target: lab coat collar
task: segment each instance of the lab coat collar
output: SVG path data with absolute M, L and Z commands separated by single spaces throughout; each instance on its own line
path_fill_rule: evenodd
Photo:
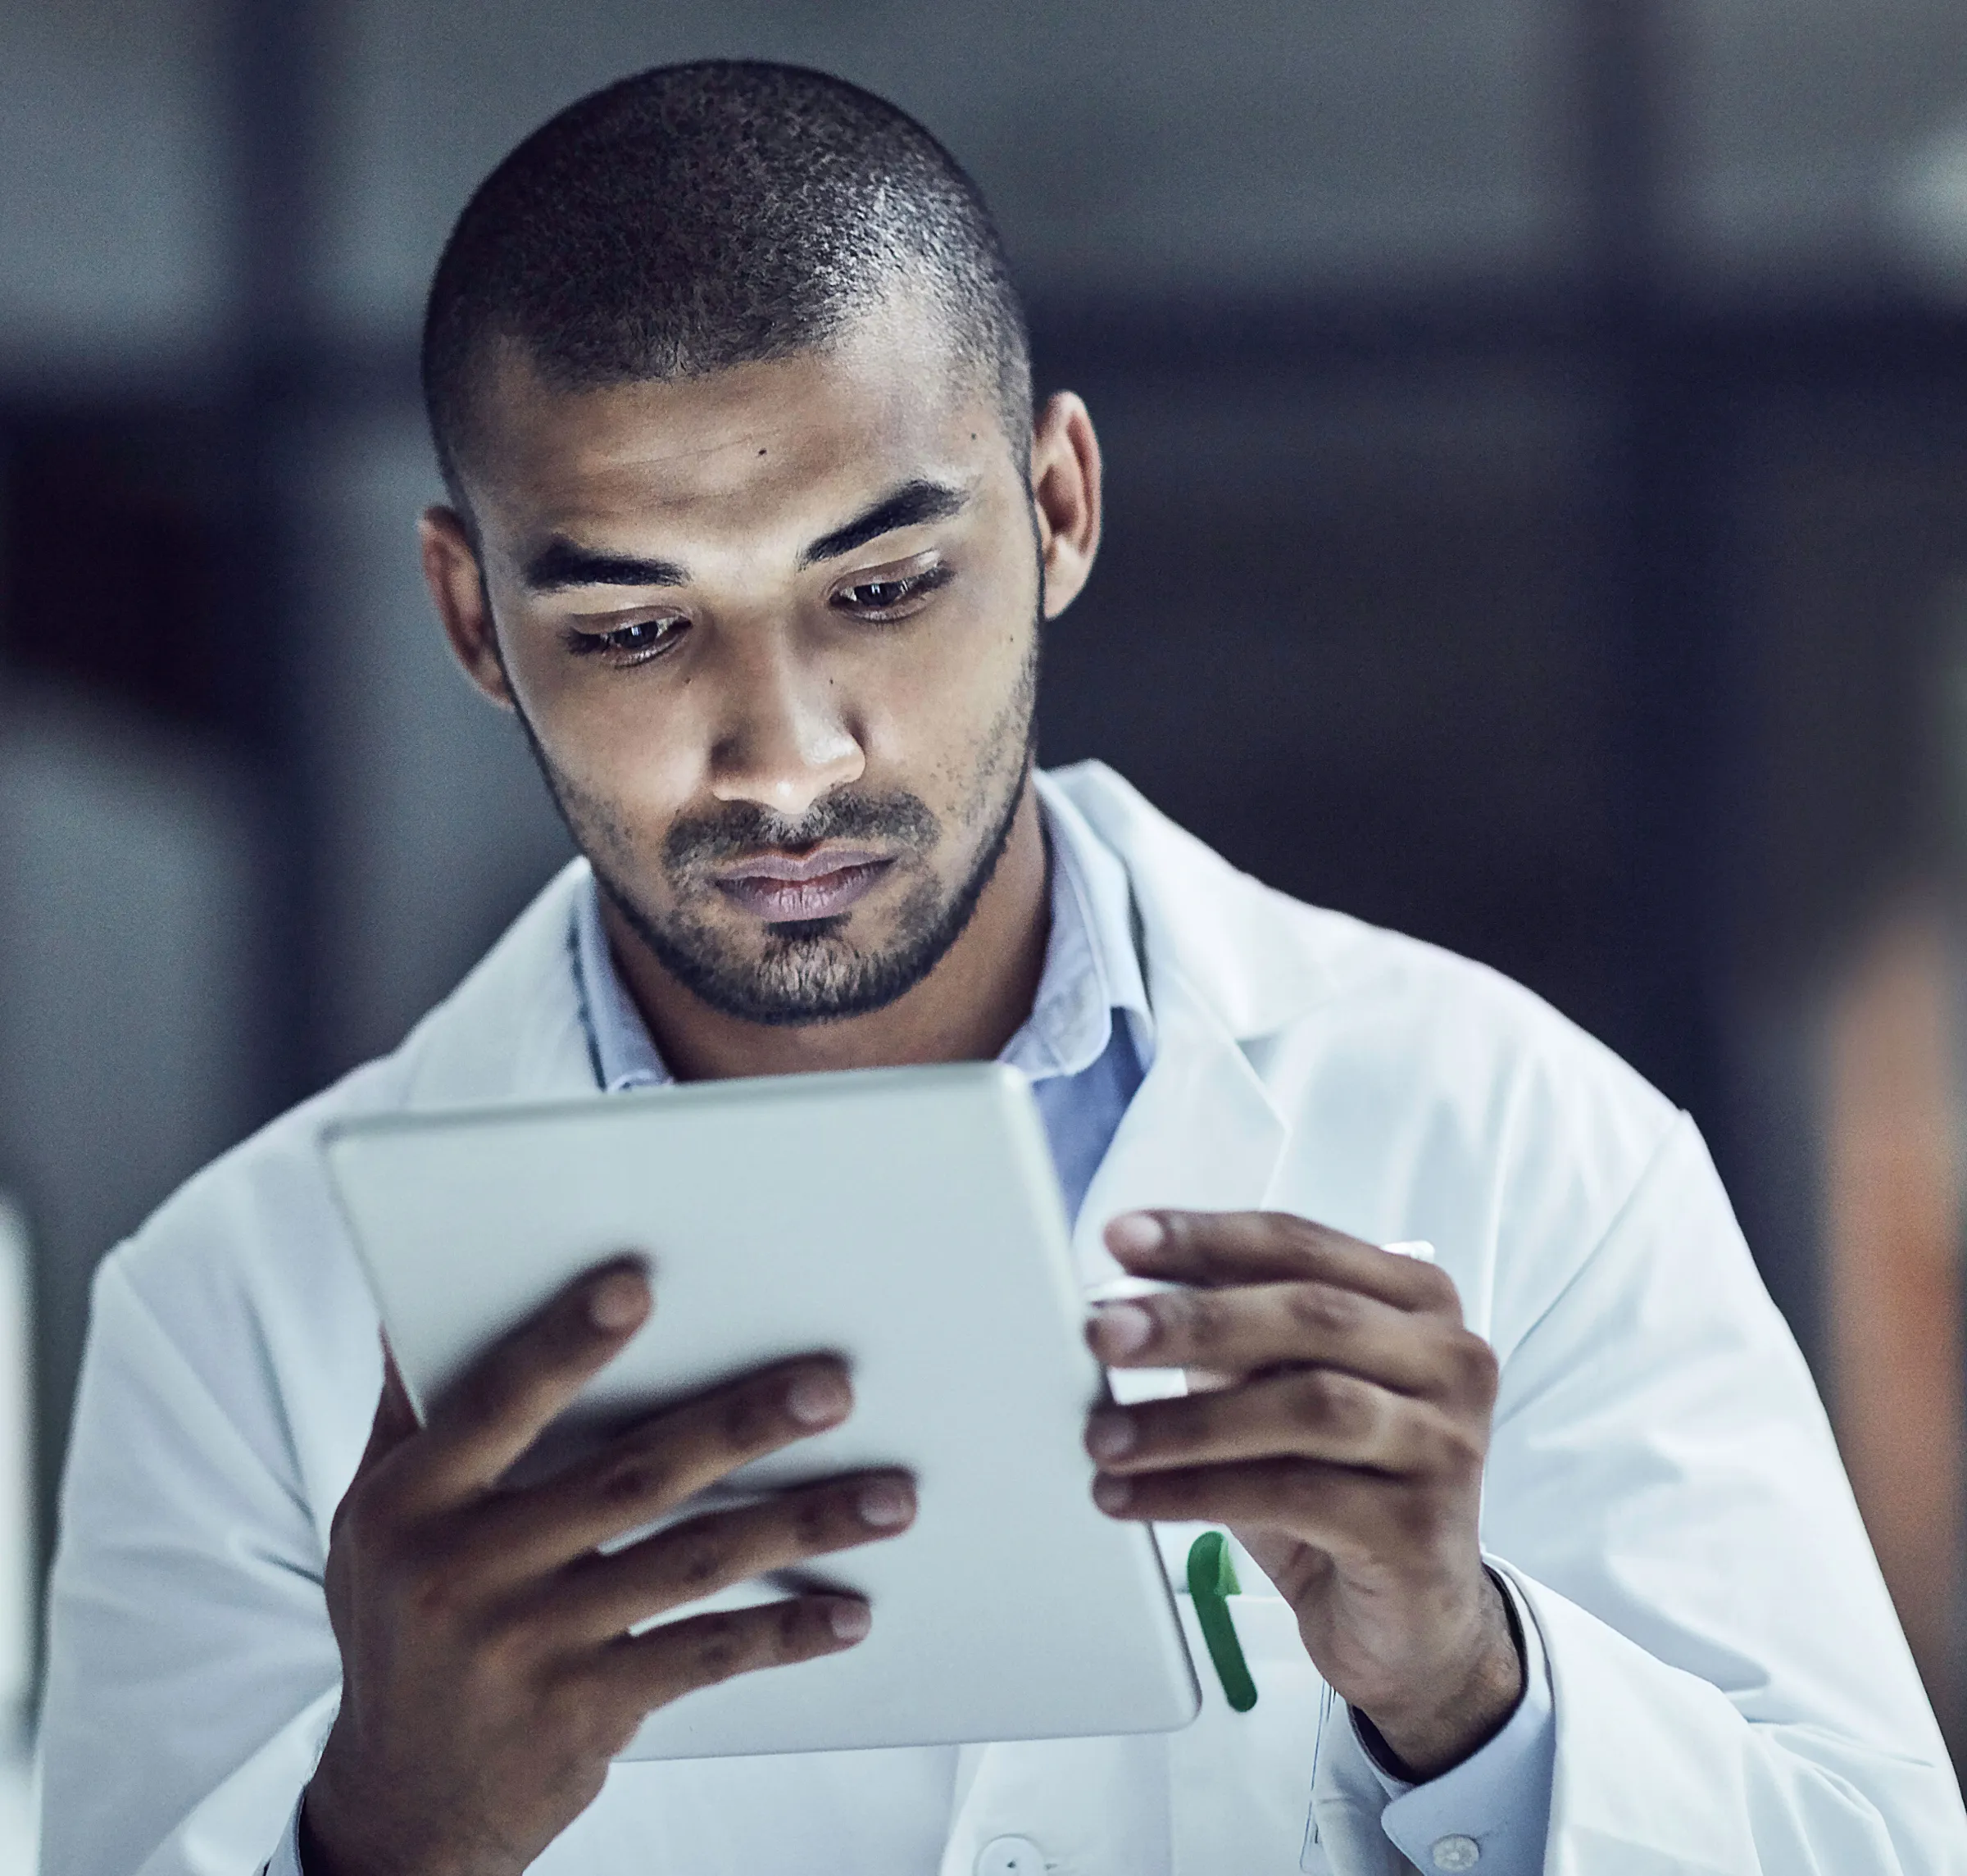
M 1138 1287 L 1106 1248 L 1102 1234 L 1106 1224 L 1120 1212 L 1149 1207 L 1242 1211 L 1261 1206 L 1271 1185 L 1288 1137 L 1286 1124 L 1245 1053 L 1220 1021 L 1220 1012 L 1177 963 L 1149 949 L 1147 978 L 1158 1033 L 1155 1057 L 1086 1193 L 1074 1233 L 1074 1251 L 1081 1280 L 1095 1300 L 1122 1295 Z
M 1336 979 L 1324 956 L 1329 932 L 1312 914 L 1236 869 L 1148 803 L 1131 785 L 1102 762 L 1085 761 L 1041 775 L 1038 783 L 1056 813 L 1071 810 L 1125 865 L 1142 929 L 1150 1000 L 1161 1022 L 1159 970 L 1179 971 L 1216 1027 L 1240 1042 L 1269 1036 L 1336 993 Z M 1351 929 L 1351 921 L 1337 919 L 1329 929 Z
M 563 867 L 447 998 L 426 1016 L 407 1041 L 402 1053 L 407 1071 L 405 1105 L 416 1109 L 519 1100 L 556 1100 L 594 1092 L 595 1073 L 579 1007 L 572 952 L 574 900 L 591 875 L 584 858 Z

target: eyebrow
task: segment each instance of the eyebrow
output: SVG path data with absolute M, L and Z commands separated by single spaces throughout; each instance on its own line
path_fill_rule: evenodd
M 557 534 L 525 563 L 524 581 L 530 592 L 544 594 L 588 586 L 679 587 L 687 584 L 688 574 L 677 562 L 607 552 L 586 547 Z
M 679 562 L 593 549 L 556 534 L 525 562 L 522 578 L 529 591 L 543 595 L 592 586 L 672 588 L 687 585 L 689 575 Z M 800 556 L 802 570 L 849 554 L 884 535 L 904 528 L 952 517 L 968 504 L 969 493 L 952 485 L 917 477 L 900 485 L 839 527 L 811 542 Z
M 910 526 L 951 518 L 967 506 L 969 493 L 952 485 L 915 478 L 899 486 L 840 527 L 812 542 L 802 553 L 799 564 L 802 569 L 848 554 L 885 534 Z

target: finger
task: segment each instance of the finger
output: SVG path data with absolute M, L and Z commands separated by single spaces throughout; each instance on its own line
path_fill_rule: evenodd
M 1307 1279 L 1357 1291 L 1398 1308 L 1460 1315 L 1459 1298 L 1451 1279 L 1431 1262 L 1394 1253 L 1312 1221 L 1282 1213 L 1211 1213 L 1156 1210 L 1123 1214 L 1107 1224 L 1104 1240 L 1118 1261 L 1135 1275 L 1205 1287 Z
M 647 1277 L 637 1262 L 622 1258 L 584 1274 L 482 1356 L 430 1409 L 423 1462 L 429 1490 L 440 1497 L 453 1497 L 492 1485 L 643 1324 L 652 1303 Z
M 600 1669 L 613 1698 L 644 1714 L 693 1692 L 743 1674 L 839 1652 L 864 1639 L 871 1624 L 871 1612 L 864 1601 L 845 1596 L 809 1596 L 738 1610 L 687 1617 L 609 1643 Z
M 1434 1403 L 1399 1394 L 1331 1368 L 1290 1370 L 1227 1390 L 1097 1410 L 1087 1423 L 1086 1448 L 1104 1471 L 1124 1474 L 1276 1457 L 1313 1459 L 1399 1474 L 1449 1474 L 1470 1465 L 1479 1472 L 1483 1456 L 1483 1423 L 1449 1413 Z
M 481 1546 L 511 1576 L 531 1575 L 573 1560 L 608 1540 L 661 1517 L 745 1465 L 840 1423 L 851 1413 L 853 1396 L 847 1370 L 837 1359 L 825 1356 L 784 1364 L 742 1378 L 640 1423 L 537 1487 L 501 1494 L 484 1506 Z
M 1088 1328 L 1090 1347 L 1106 1365 L 1195 1368 L 1219 1374 L 1246 1374 L 1283 1363 L 1323 1363 L 1402 1392 L 1429 1392 L 1450 1388 L 1463 1378 L 1456 1350 L 1438 1319 L 1396 1308 L 1356 1289 L 1310 1281 L 1252 1284 L 1219 1289 L 1179 1288 L 1107 1304 L 1095 1313 Z
M 913 1483 L 906 1474 L 888 1470 L 795 1492 L 764 1503 L 688 1520 L 611 1555 L 593 1554 L 554 1582 L 552 1591 L 556 1617 L 579 1639 L 599 1641 L 720 1590 L 813 1558 L 898 1535 L 913 1522 L 916 1506 Z
M 1273 1460 L 1123 1478 L 1102 1473 L 1093 1481 L 1093 1501 L 1106 1515 L 1124 1521 L 1198 1522 L 1278 1533 L 1347 1564 L 1397 1556 L 1411 1556 L 1430 1539 L 1432 1527 L 1449 1525 L 1466 1515 L 1457 1495 L 1418 1492 L 1411 1482 L 1314 1461 Z

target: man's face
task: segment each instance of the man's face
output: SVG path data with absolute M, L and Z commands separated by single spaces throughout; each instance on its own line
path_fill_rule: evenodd
M 892 302 L 825 349 L 688 381 L 556 395 L 511 354 L 494 373 L 468 477 L 497 659 L 480 677 L 517 708 L 568 825 L 624 919 L 670 974 L 723 1013 L 765 1024 L 820 1022 L 884 1006 L 920 981 L 958 936 L 1002 850 L 1028 777 L 1043 588 L 1041 541 L 1019 445 L 1007 440 L 990 388 L 952 369 L 934 320 Z

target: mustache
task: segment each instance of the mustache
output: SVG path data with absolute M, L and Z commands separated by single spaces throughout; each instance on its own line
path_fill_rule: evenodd
M 875 794 L 844 790 L 825 797 L 800 817 L 787 817 L 756 802 L 732 802 L 711 812 L 675 821 L 664 838 L 663 861 L 671 871 L 687 872 L 765 851 L 806 849 L 829 840 L 893 843 L 920 852 L 932 849 L 942 834 L 937 815 L 918 797 L 902 791 Z

